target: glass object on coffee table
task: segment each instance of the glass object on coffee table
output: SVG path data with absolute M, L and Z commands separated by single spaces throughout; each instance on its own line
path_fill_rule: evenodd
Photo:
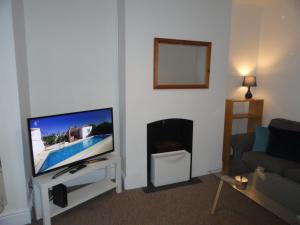
M 265 208 L 285 221 L 289 224 L 294 225 L 299 225 L 300 205 L 300 188 L 299 184 L 297 184 L 277 174 L 265 172 L 263 168 L 259 167 L 253 172 L 239 175 L 248 179 L 245 188 L 241 188 L 237 185 L 237 181 L 234 176 L 226 175 L 223 173 L 215 173 L 214 175 L 220 179 L 219 186 L 217 190 L 211 211 L 211 214 L 214 214 L 216 209 L 222 188 L 224 182 L 237 191 L 243 194 L 250 199 Z

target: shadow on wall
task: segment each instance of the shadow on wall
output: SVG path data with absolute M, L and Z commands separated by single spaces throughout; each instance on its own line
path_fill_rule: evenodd
M 0 214 L 4 209 L 4 208 L 7 203 L 6 197 L 5 193 L 4 182 L 2 170 L 1 158 L 0 160 Z

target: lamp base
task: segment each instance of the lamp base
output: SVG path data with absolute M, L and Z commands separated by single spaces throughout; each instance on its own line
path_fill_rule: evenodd
M 251 99 L 253 95 L 252 94 L 250 90 L 250 86 L 249 85 L 247 93 L 245 95 L 246 100 L 247 99 Z

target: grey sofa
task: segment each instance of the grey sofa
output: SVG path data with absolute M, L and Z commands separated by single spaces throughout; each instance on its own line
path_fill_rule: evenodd
M 279 174 L 280 175 L 296 182 L 300 184 L 300 163 L 278 157 L 275 157 L 263 152 L 252 151 L 252 147 L 254 143 L 255 139 L 254 132 L 249 134 L 240 134 L 232 136 L 231 144 L 233 151 L 233 155 L 234 161 L 241 161 L 248 169 L 253 170 L 259 166 L 263 167 L 266 171 Z M 274 119 L 270 122 L 269 126 L 290 131 L 300 132 L 300 123 L 294 121 L 283 119 Z

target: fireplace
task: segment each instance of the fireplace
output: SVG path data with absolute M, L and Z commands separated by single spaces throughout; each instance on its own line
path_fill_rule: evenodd
M 147 124 L 147 185 L 149 186 L 150 182 L 151 162 L 151 154 L 160 153 L 175 151 L 185 150 L 191 154 L 191 160 L 192 158 L 192 154 L 193 132 L 193 121 L 185 119 L 167 119 L 163 120 L 157 121 Z M 191 177 L 191 169 L 190 170 L 190 179 Z M 190 168 L 192 168 L 191 164 Z M 192 165 L 192 159 L 191 162 Z

